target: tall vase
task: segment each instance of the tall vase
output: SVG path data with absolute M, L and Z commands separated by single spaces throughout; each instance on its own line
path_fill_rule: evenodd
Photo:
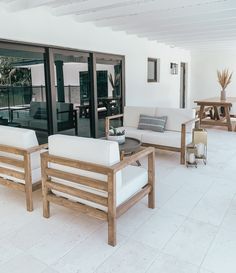
M 226 92 L 224 88 L 221 92 L 221 96 L 220 99 L 222 100 L 226 100 Z

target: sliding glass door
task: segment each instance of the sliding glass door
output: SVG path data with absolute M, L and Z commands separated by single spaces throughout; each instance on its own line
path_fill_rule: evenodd
M 44 143 L 48 141 L 48 135 L 57 133 L 69 135 L 76 135 L 86 137 L 94 137 L 96 138 L 105 136 L 105 118 L 111 115 L 115 115 L 123 112 L 124 100 L 124 56 L 93 52 L 89 52 L 63 48 L 15 42 L 0 41 L 0 124 L 2 125 L 27 128 L 35 130 L 40 143 Z M 121 120 L 115 120 L 113 125 L 117 126 L 121 125 Z
M 112 56 L 112 58 L 105 54 L 92 54 L 67 50 L 54 49 L 51 54 L 53 55 L 53 63 L 51 67 L 53 71 L 51 80 L 54 84 L 51 91 L 53 100 L 52 102 L 54 114 L 56 121 L 56 128 L 55 132 L 70 135 L 76 135 L 86 137 L 101 137 L 105 136 L 105 117 L 122 113 L 124 102 L 123 89 L 122 59 Z M 114 126 L 121 126 L 121 120 L 116 120 Z

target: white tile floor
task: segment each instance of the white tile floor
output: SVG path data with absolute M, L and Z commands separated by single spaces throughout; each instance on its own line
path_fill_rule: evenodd
M 52 205 L 52 215 L 50 219 L 43 219 L 40 192 L 34 193 L 35 209 L 32 213 L 26 212 L 23 194 L 5 188 L 0 186 L 0 273 L 90 273 L 94 272 L 101 273 L 119 272 L 136 273 L 236 273 L 236 183 L 235 179 L 236 167 L 236 134 L 221 130 L 208 129 L 208 163 L 205 167 L 202 163 L 197 169 L 179 165 L 179 157 L 177 153 L 156 152 L 157 192 L 157 209 L 153 210 L 147 208 L 145 199 L 136 205 L 118 220 L 118 245 L 114 247 L 107 246 L 107 228 L 106 223 L 57 206 Z

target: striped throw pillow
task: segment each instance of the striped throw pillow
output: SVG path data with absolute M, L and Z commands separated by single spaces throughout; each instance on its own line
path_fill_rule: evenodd
M 138 127 L 138 129 L 145 130 L 149 130 L 159 132 L 164 132 L 166 123 L 167 121 L 167 116 L 163 116 L 159 117 L 155 116 L 151 116 L 140 114 L 139 122 Z

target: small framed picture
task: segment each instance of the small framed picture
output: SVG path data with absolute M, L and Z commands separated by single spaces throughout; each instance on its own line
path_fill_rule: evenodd
M 170 63 L 170 73 L 172 74 L 176 74 L 174 75 L 178 74 L 178 64 L 176 63 Z

